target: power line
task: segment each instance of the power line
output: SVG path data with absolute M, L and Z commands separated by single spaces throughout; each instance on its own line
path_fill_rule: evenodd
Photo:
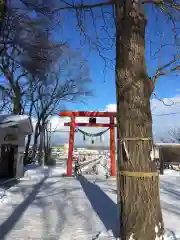
M 173 112 L 175 113 L 171 113 L 157 114 L 151 114 L 154 116 L 161 116 L 174 115 L 180 114 L 180 112 Z

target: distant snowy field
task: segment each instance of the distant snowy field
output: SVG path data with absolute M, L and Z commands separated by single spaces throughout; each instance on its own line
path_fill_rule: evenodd
M 116 180 L 107 180 L 102 176 L 87 175 L 79 181 L 73 178 L 65 178 L 61 177 L 65 172 L 65 168 L 61 167 L 39 167 L 31 165 L 26 170 L 24 178 L 15 186 L 6 191 L 0 189 L 0 201 L 1 205 L 0 222 L 0 239 L 4 239 L 13 240 L 17 239 L 21 240 L 36 239 L 85 240 L 99 239 L 114 239 L 111 233 L 115 231 L 116 219 L 116 196 L 115 192 L 116 188 Z M 180 240 L 180 172 L 170 170 L 166 170 L 164 175 L 160 177 L 160 183 L 161 203 L 166 231 L 165 240 Z M 33 186 L 37 185 L 40 181 L 44 181 L 40 189 L 32 202 L 28 203 L 28 208 L 24 207 L 25 212 L 20 216 L 16 212 L 16 217 L 13 215 L 15 210 L 19 205 L 22 206 L 22 202 L 26 200 L 33 190 Z M 7 219 L 11 216 L 18 219 L 12 227 L 12 222 Z M 7 228 L 8 224 L 11 224 L 8 231 L 2 230 Z M 51 225 L 60 222 L 58 226 Z M 107 215 L 110 219 L 105 219 Z M 42 220 L 42 218 L 42 214 L 45 214 Z M 49 219 L 49 223 L 45 222 Z M 38 224 L 36 228 L 34 224 Z M 104 202 L 104 207 L 101 203 Z M 3 225 L 5 221 L 6 225 Z

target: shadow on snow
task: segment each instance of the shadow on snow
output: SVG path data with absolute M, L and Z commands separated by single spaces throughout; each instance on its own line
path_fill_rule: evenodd
M 8 218 L 8 219 L 3 222 L 0 227 L 0 239 L 4 239 L 5 236 L 12 230 L 15 225 L 19 220 L 25 211 L 35 199 L 41 187 L 47 178 L 48 177 L 44 177 L 41 181 L 36 184 L 35 185 L 32 191 L 28 197 L 20 204 L 16 207 L 12 213 Z
M 78 178 L 85 193 L 93 208 L 97 214 L 107 230 L 107 231 L 112 230 L 114 236 L 117 237 L 119 236 L 118 229 L 119 222 L 118 221 L 118 208 L 116 203 L 109 198 L 99 186 L 89 181 L 83 176 L 79 176 Z

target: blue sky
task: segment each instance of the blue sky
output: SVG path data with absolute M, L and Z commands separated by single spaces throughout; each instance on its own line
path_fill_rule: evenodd
M 104 68 L 104 61 L 98 54 L 96 50 L 89 51 L 89 44 L 82 45 L 80 42 L 84 39 L 80 36 L 78 28 L 76 26 L 76 16 L 71 13 L 66 12 L 61 16 L 63 20 L 63 26 L 62 30 L 58 30 L 56 34 L 56 39 L 64 37 L 68 41 L 72 48 L 76 49 L 77 48 L 81 50 L 84 56 L 88 61 L 90 69 L 92 81 L 92 86 L 94 91 L 94 95 L 92 98 L 88 98 L 85 105 L 77 103 L 75 104 L 66 104 L 66 107 L 70 110 L 103 110 L 107 104 L 113 104 L 116 102 L 115 89 L 115 79 L 114 70 L 107 67 L 105 69 L 105 73 L 103 72 Z M 157 50 L 160 46 L 160 44 L 173 44 L 173 37 L 172 26 L 170 22 L 167 22 L 167 20 L 159 11 L 157 15 L 157 11 L 149 5 L 146 9 L 146 13 L 148 20 L 148 24 L 146 30 L 146 55 L 147 69 L 150 76 L 152 76 L 157 68 L 159 63 L 159 66 L 169 61 L 174 51 L 172 47 L 167 47 L 160 53 L 156 59 L 152 59 L 152 56 Z M 180 89 L 180 81 L 176 78 L 178 77 L 169 76 L 165 77 L 161 77 L 158 82 L 156 86 L 156 92 L 160 98 L 168 97 L 172 97 L 178 94 L 177 89 Z M 88 15 L 86 15 L 85 26 L 85 30 L 92 39 L 94 39 L 94 27 L 92 23 L 92 18 Z M 102 51 L 102 54 L 112 59 L 115 58 L 115 46 L 110 50 L 106 51 Z M 99 18 L 96 22 L 97 29 L 100 33 L 100 37 L 106 37 L 104 32 L 100 31 L 101 27 L 104 23 Z M 108 30 L 111 35 L 115 34 L 112 26 L 108 22 L 109 26 Z M 107 20 L 112 24 L 112 19 L 108 15 Z M 99 10 L 95 10 L 95 16 L 99 16 Z M 105 10 L 112 11 L 108 8 L 105 8 Z M 91 1 L 94 2 L 95 0 Z

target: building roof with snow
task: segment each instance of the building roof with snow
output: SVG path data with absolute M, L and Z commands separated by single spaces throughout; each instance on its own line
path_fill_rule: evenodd
M 30 119 L 31 118 L 27 115 L 0 115 L 0 129 L 3 128 L 14 127 L 18 127 L 19 130 L 26 135 L 28 135 L 32 134 L 33 130 L 32 125 Z

